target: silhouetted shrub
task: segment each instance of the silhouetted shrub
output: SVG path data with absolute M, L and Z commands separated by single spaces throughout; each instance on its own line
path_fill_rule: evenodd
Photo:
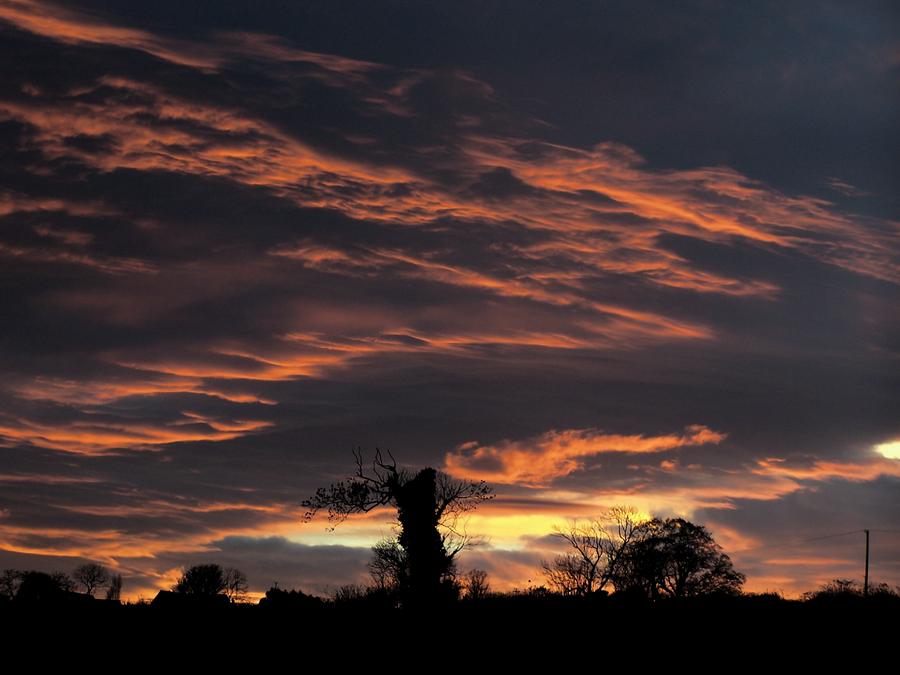
M 804 593 L 802 597 L 805 601 L 828 602 L 852 601 L 863 598 L 865 593 L 863 584 L 855 580 L 849 579 L 835 579 L 820 586 L 817 590 Z M 882 582 L 869 583 L 868 594 L 870 598 L 890 599 L 900 601 L 900 587 L 893 588 L 887 584 Z
M 325 605 L 325 600 L 319 597 L 307 594 L 299 590 L 285 590 L 273 587 L 266 592 L 264 597 L 259 602 L 259 606 L 268 610 L 289 611 L 302 613 L 321 611 Z

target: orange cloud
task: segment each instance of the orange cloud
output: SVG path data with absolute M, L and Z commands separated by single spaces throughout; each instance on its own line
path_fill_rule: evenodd
M 116 274 L 150 273 L 155 271 L 155 266 L 137 259 L 106 256 L 96 256 L 81 251 L 61 250 L 50 250 L 38 247 L 18 246 L 9 245 L 0 241 L 0 257 L 19 259 L 32 264 L 55 263 L 70 264 L 92 268 L 105 273 Z
M 900 223 L 839 214 L 828 201 L 817 198 L 785 195 L 728 167 L 660 171 L 646 167 L 642 158 L 631 149 L 616 143 L 600 143 L 587 150 L 521 139 L 470 136 L 466 152 L 474 164 L 505 169 L 526 185 L 553 191 L 554 209 L 528 209 L 530 197 L 509 202 L 509 213 L 517 212 L 535 227 L 579 233 L 602 250 L 637 250 L 649 256 L 642 264 L 658 270 L 663 283 L 680 283 L 713 290 L 684 263 L 652 242 L 657 233 L 670 232 L 726 244 L 732 236 L 761 244 L 797 249 L 813 257 L 867 275 L 896 282 L 900 277 L 900 270 L 891 255 L 900 237 Z M 776 289 L 762 280 L 742 289 L 739 281 L 729 280 L 724 289 L 743 294 L 771 295 Z M 647 221 L 644 226 L 618 225 L 610 215 L 633 214 Z M 591 236 L 599 232 L 612 232 L 623 239 L 612 246 L 602 237 Z M 607 198 L 599 203 L 585 195 Z M 762 284 L 751 293 L 754 284 Z M 823 232 L 830 239 L 823 242 Z
M 882 475 L 900 476 L 900 462 L 885 458 L 875 456 L 861 462 L 846 462 L 822 460 L 815 460 L 809 464 L 803 465 L 792 465 L 780 458 L 769 458 L 758 461 L 755 467 L 751 469 L 752 473 L 764 476 L 781 477 L 796 481 L 810 480 L 819 481 L 838 479 L 853 481 L 870 481 Z
M 328 74 L 341 74 L 348 77 L 381 67 L 377 65 L 345 57 L 313 53 L 294 48 L 273 36 L 240 32 L 216 33 L 214 43 L 178 39 L 157 35 L 141 29 L 112 25 L 100 15 L 78 11 L 40 0 L 5 0 L 0 6 L 0 18 L 22 30 L 65 43 L 115 46 L 144 52 L 166 61 L 179 65 L 213 71 L 237 57 L 251 58 L 284 62 L 299 61 L 314 63 Z
M 93 201 L 83 202 L 47 197 L 38 197 L 18 194 L 13 192 L 1 191 L 0 196 L 0 216 L 4 216 L 17 213 L 50 212 L 61 212 L 73 216 L 109 216 L 120 215 L 118 211 L 106 205 Z
M 843 462 L 820 460 L 790 464 L 784 459 L 769 458 L 733 468 L 693 465 L 681 466 L 666 459 L 659 465 L 635 466 L 642 470 L 633 480 L 622 479 L 593 487 L 560 495 L 544 487 L 535 496 L 554 502 L 582 505 L 577 511 L 567 508 L 564 512 L 572 516 L 620 503 L 632 504 L 645 513 L 672 512 L 690 518 L 697 509 L 735 509 L 737 500 L 771 501 L 808 489 L 810 484 L 839 480 L 858 482 L 872 481 L 882 476 L 900 476 L 900 462 L 865 456 L 858 460 Z M 489 450 L 483 460 L 487 466 L 483 471 L 471 470 L 465 463 L 467 449 L 461 448 L 447 455 L 455 462 L 463 461 L 462 475 L 500 482 L 500 478 L 494 478 L 505 467 L 496 459 L 503 444 Z M 527 472 L 529 454 L 514 455 L 525 467 L 522 472 Z M 513 445 L 514 451 L 533 447 L 521 442 Z M 549 432 L 537 438 L 551 437 Z M 666 476 L 666 480 L 657 480 L 657 476 Z
M 39 376 L 9 387 L 19 398 L 50 401 L 65 404 L 100 404 L 113 402 L 131 396 L 148 396 L 172 394 L 194 394 L 211 397 L 235 403 L 257 403 L 274 406 L 277 402 L 245 390 L 221 390 L 199 378 L 177 377 L 143 371 L 132 371 L 116 379 L 104 379 L 100 377 L 92 379 L 72 380 Z
M 205 68 L 215 68 L 220 60 L 199 45 L 192 46 L 186 42 L 161 38 L 145 31 L 111 25 L 96 17 L 62 8 L 57 5 L 37 0 L 8 0 L 0 6 L 0 19 L 12 24 L 21 29 L 65 43 L 81 43 L 111 45 L 139 50 L 181 65 Z
M 674 319 L 658 314 L 590 300 L 573 290 L 551 288 L 548 282 L 559 281 L 547 273 L 539 278 L 527 274 L 513 278 L 501 278 L 459 265 L 442 263 L 426 255 L 381 248 L 351 252 L 311 243 L 302 243 L 296 246 L 280 248 L 272 251 L 273 255 L 294 259 L 313 269 L 353 274 L 360 270 L 374 271 L 389 268 L 392 274 L 418 279 L 485 291 L 502 297 L 521 298 L 556 307 L 571 307 L 585 310 L 596 318 L 589 321 L 582 321 L 568 329 L 570 333 L 577 328 L 592 334 L 591 339 L 581 340 L 572 336 L 567 338 L 569 346 L 586 346 L 607 347 L 633 345 L 635 340 L 684 338 L 707 339 L 714 337 L 712 330 L 707 326 Z
M 215 441 L 228 440 L 273 425 L 269 422 L 259 420 L 219 421 L 188 414 L 181 420 L 167 424 L 155 424 L 125 420 L 92 420 L 88 418 L 79 421 L 50 424 L 37 422 L 22 418 L 0 420 L 0 439 L 31 444 L 40 447 L 80 454 L 100 455 L 127 448 L 134 449 L 153 449 L 168 443 L 192 441 Z
M 54 484 L 80 484 L 87 483 L 89 484 L 102 482 L 98 478 L 79 476 L 71 476 L 51 474 L 18 473 L 14 474 L 0 474 L 0 482 L 13 483 L 31 483 Z
M 722 244 L 738 238 L 759 245 L 795 249 L 825 262 L 884 280 L 899 281 L 900 273 L 891 252 L 897 248 L 900 226 L 896 222 L 839 213 L 828 200 L 783 194 L 728 167 L 706 167 L 688 170 L 653 170 L 633 149 L 608 141 L 584 150 L 525 138 L 480 135 L 464 130 L 457 139 L 461 158 L 430 160 L 439 169 L 450 169 L 471 182 L 500 169 L 527 189 L 497 198 L 489 193 L 462 192 L 406 169 L 328 155 L 243 112 L 185 100 L 146 83 L 106 77 L 98 84 L 144 95 L 110 105 L 79 100 L 60 108 L 21 101 L 2 103 L 4 114 L 36 126 L 42 151 L 49 156 L 74 156 L 105 171 L 123 167 L 220 176 L 244 184 L 263 187 L 304 206 L 334 208 L 353 218 L 414 225 L 449 217 L 495 224 L 515 222 L 546 235 L 547 241 L 519 246 L 535 294 L 537 285 L 557 284 L 578 294 L 593 275 L 627 274 L 661 286 L 764 299 L 776 298 L 779 288 L 766 279 L 738 279 L 699 270 L 658 243 L 660 233 L 675 233 Z M 188 67 L 215 69 L 232 58 L 263 58 L 283 64 L 305 63 L 318 69 L 303 76 L 325 78 L 331 86 L 347 88 L 385 115 L 411 116 L 406 101 L 411 84 L 429 76 L 423 71 L 400 72 L 400 84 L 376 86 L 369 76 L 385 66 L 339 56 L 301 51 L 271 36 L 248 33 L 214 33 L 205 41 L 181 41 L 130 28 L 110 25 L 99 17 L 34 0 L 21 0 L 0 6 L 0 18 L 20 28 L 64 42 L 112 45 L 140 50 Z M 110 150 L 82 154 L 62 141 L 72 134 L 107 135 L 116 140 Z M 453 76 L 478 88 L 487 99 L 494 96 L 489 86 L 460 71 Z M 559 270 L 559 265 L 538 269 L 541 257 L 571 262 L 577 269 Z M 172 122 L 190 122 L 194 129 Z M 430 268 L 434 279 L 441 270 Z
M 503 441 L 493 446 L 480 446 L 474 441 L 463 444 L 445 456 L 445 470 L 452 475 L 462 478 L 539 487 L 584 468 L 583 459 L 605 453 L 616 452 L 641 454 L 662 452 L 680 447 L 720 443 L 726 436 L 701 425 L 693 425 L 685 428 L 685 433 L 660 436 L 622 435 L 608 434 L 598 429 L 584 429 L 552 430 L 537 437 L 523 441 Z

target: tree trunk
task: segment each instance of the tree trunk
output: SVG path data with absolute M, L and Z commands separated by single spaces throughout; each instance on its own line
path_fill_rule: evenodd
M 447 557 L 438 528 L 436 493 L 436 470 L 427 467 L 402 486 L 396 496 L 401 533 L 398 541 L 407 553 L 409 568 L 409 584 L 407 602 L 413 606 L 425 607 L 434 605 L 441 595 L 442 579 L 448 568 Z

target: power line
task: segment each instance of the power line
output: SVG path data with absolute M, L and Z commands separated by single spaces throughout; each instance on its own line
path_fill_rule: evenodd
M 847 532 L 811 538 L 803 541 L 803 543 L 808 542 L 840 537 L 859 533 L 867 531 L 861 528 L 860 530 L 856 530 Z
M 802 545 L 807 543 L 846 536 L 853 534 L 865 533 L 864 528 L 852 531 L 839 533 L 820 536 L 792 542 L 784 542 L 768 544 L 759 546 L 742 549 L 730 552 L 732 554 L 754 551 L 768 548 L 785 547 L 790 547 Z M 870 530 L 878 532 L 882 530 Z

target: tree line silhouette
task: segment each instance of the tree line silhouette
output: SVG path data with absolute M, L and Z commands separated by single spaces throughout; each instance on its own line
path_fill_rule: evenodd
M 102 565 L 95 563 L 86 563 L 75 568 L 71 574 L 59 571 L 51 573 L 32 570 L 22 571 L 14 569 L 5 569 L 0 576 L 0 601 L 14 601 L 19 603 L 58 602 L 77 600 L 95 600 L 98 591 L 105 590 L 102 600 L 119 603 L 123 584 L 122 575 L 111 571 Z
M 302 504 L 307 507 L 306 522 L 324 510 L 335 527 L 351 515 L 386 506 L 396 508 L 396 536 L 376 543 L 368 566 L 371 584 L 339 586 L 328 599 L 273 585 L 257 605 L 268 609 L 313 612 L 330 608 L 427 610 L 526 602 L 533 605 L 565 601 L 597 601 L 612 597 L 618 603 L 647 604 L 672 599 L 749 597 L 741 591 L 746 579 L 704 527 L 681 518 L 641 518 L 633 508 L 616 506 L 594 518 L 557 527 L 554 532 L 566 551 L 539 564 L 546 583 L 509 593 L 492 592 L 488 573 L 480 569 L 458 572 L 458 554 L 478 542 L 458 527 L 459 516 L 495 496 L 486 483 L 460 481 L 430 467 L 414 472 L 399 467 L 392 456 L 377 450 L 370 466 L 366 467 L 361 450 L 354 453 L 357 471 L 347 479 L 320 489 Z M 70 573 L 6 570 L 0 576 L 0 605 L 12 606 L 101 601 L 118 606 L 122 591 L 122 576 L 99 564 L 87 562 Z M 250 604 L 247 574 L 236 568 L 207 563 L 186 568 L 169 590 L 160 590 L 151 605 L 166 608 L 217 608 Z M 853 601 L 864 595 L 858 582 L 838 578 L 802 596 L 807 603 Z M 900 606 L 900 589 L 874 582 L 867 595 Z M 781 599 L 769 593 L 769 600 Z

